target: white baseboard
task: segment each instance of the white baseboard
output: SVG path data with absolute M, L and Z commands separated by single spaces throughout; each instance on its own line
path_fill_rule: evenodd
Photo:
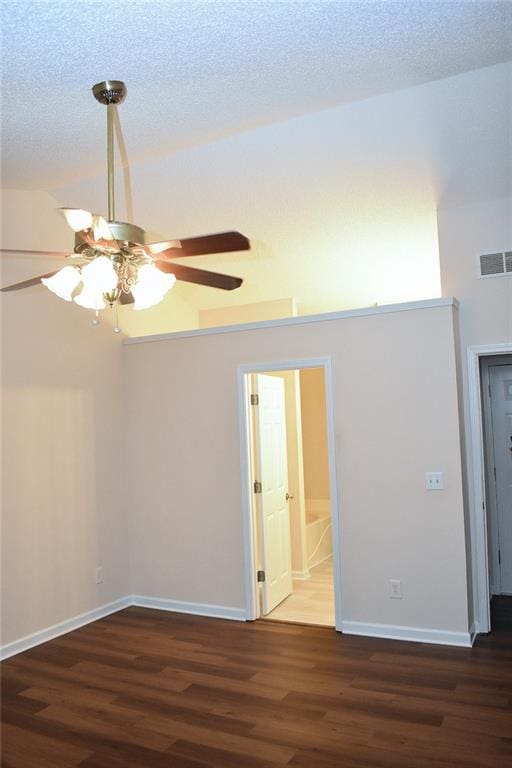
M 297 580 L 304 581 L 310 578 L 311 575 L 309 570 L 307 569 L 303 571 L 292 571 L 292 578 L 293 580 Z
M 246 609 L 215 605 L 186 602 L 161 598 L 157 598 L 137 595 L 132 595 L 130 604 L 135 606 L 196 615 L 233 620 L 246 621 Z
M 472 646 L 478 634 L 480 634 L 479 622 L 475 620 L 472 625 L 469 632 L 471 644 Z
M 19 639 L 0 647 L 0 661 L 22 652 L 86 625 L 130 606 L 135 606 L 223 619 L 245 621 L 247 617 L 245 608 L 237 608 L 207 604 L 194 603 L 136 595 L 131 595 L 117 600 Z M 471 647 L 479 630 L 476 621 L 468 632 L 456 632 L 350 621 L 342 621 L 341 631 L 346 634 L 419 642 L 467 647 Z
M 0 647 L 0 660 L 4 660 L 10 657 L 86 625 L 125 608 L 132 604 L 130 597 L 125 597 L 56 624 L 7 644 Z
M 157 598 L 135 595 L 130 595 L 120 599 L 24 637 L 0 647 L 0 661 L 39 645 L 130 606 L 135 606 L 217 618 L 245 621 L 247 617 L 245 608 L 236 608 L 206 604 L 193 603 Z
M 367 623 L 352 621 L 342 621 L 341 629 L 342 633 L 348 634 L 416 642 L 467 647 L 472 647 L 472 636 L 470 632 L 457 632 L 392 625 Z

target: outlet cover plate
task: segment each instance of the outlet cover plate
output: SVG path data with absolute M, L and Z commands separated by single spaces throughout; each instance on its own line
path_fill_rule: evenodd
M 444 490 L 444 479 L 443 472 L 425 472 L 425 486 L 427 490 Z

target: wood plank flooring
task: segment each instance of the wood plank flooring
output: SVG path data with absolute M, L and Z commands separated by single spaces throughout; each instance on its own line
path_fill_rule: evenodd
M 293 593 L 265 617 L 266 620 L 275 620 L 289 622 L 295 622 L 325 626 L 335 626 L 334 590 L 333 579 L 333 562 L 330 558 L 310 569 L 310 578 L 306 580 L 293 580 Z
M 182 615 L 132 607 L 12 658 L 2 663 L 2 768 L 262 768 L 505 768 L 512 765 L 512 627 L 506 627 L 480 639 L 472 650 L 338 635 L 332 629 L 264 621 L 244 623 Z

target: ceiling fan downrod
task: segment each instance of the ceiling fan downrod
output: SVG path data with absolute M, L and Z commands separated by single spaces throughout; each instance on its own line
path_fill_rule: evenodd
M 127 93 L 126 85 L 122 81 L 112 80 L 108 80 L 95 84 L 92 89 L 93 94 L 97 101 L 107 106 L 107 173 L 108 195 L 108 218 L 109 222 L 115 221 L 114 150 L 114 110 L 115 106 L 123 102 Z

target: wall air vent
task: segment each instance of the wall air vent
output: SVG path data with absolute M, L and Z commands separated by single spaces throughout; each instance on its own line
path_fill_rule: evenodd
M 485 254 L 479 255 L 479 277 L 491 277 L 502 276 L 508 274 L 512 274 L 512 251 Z

